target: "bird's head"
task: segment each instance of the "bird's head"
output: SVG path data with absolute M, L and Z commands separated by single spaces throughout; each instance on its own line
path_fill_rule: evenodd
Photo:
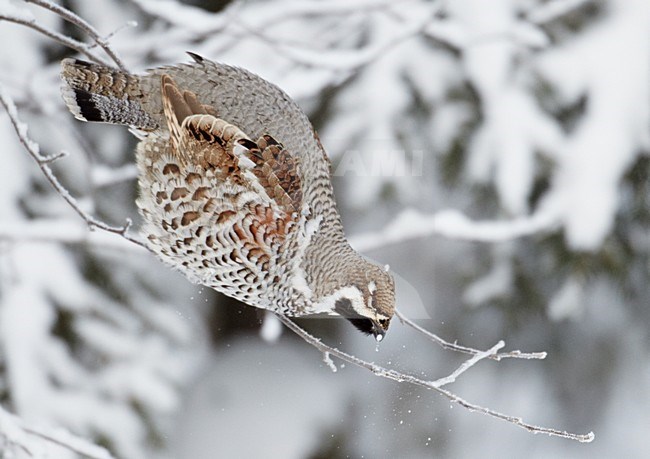
M 334 303 L 335 312 L 350 321 L 357 329 L 366 334 L 372 334 L 377 341 L 381 341 L 386 333 L 395 310 L 395 290 L 394 281 L 387 268 L 383 268 L 369 262 L 364 262 L 348 279 L 348 285 L 339 291 Z

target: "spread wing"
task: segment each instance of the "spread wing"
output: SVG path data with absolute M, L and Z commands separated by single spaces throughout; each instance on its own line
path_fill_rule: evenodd
M 304 221 L 299 161 L 286 152 L 279 142 L 266 134 L 255 142 L 237 127 L 219 118 L 213 108 L 202 104 L 194 93 L 181 90 L 169 76 L 163 75 L 161 84 L 164 113 L 169 132 L 169 139 L 152 134 L 139 146 L 140 180 L 141 196 L 138 203 L 146 220 L 145 231 L 152 247 L 164 258 L 194 280 L 257 307 L 273 308 L 272 304 L 265 304 L 259 293 L 268 289 L 285 270 L 275 263 L 290 242 L 291 236 Z

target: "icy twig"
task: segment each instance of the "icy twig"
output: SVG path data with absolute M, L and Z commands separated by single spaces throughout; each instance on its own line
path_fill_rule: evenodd
M 138 26 L 138 22 L 134 20 L 130 20 L 119 26 L 114 30 L 107 35 L 104 39 L 107 42 L 120 32 L 128 28 L 134 28 Z M 95 48 L 99 46 L 97 42 L 89 46 L 90 49 Z
M 54 162 L 60 159 L 62 159 L 68 156 L 68 152 L 62 151 L 61 152 L 54 154 L 46 156 L 42 156 L 40 157 L 40 161 L 44 164 L 49 164 Z
M 505 345 L 504 341 L 501 340 L 491 348 L 485 351 L 478 351 L 469 359 L 464 362 L 453 372 L 448 376 L 437 379 L 435 382 L 436 387 L 441 387 L 455 382 L 458 377 L 473 366 L 479 361 L 488 358 L 493 355 L 497 354 L 498 350 L 502 349 Z
M 127 234 L 132 223 L 128 218 L 124 226 L 117 227 L 111 226 L 101 221 L 96 219 L 83 210 L 75 198 L 71 196 L 69 192 L 58 180 L 49 166 L 52 161 L 62 157 L 62 155 L 44 156 L 40 153 L 39 145 L 27 136 L 27 126 L 19 120 L 15 104 L 1 84 L 0 87 L 0 102 L 4 107 L 20 141 L 30 155 L 35 161 L 47 179 L 57 192 L 87 224 L 90 229 L 98 229 L 117 234 L 131 242 L 140 246 L 147 248 L 143 242 Z
M 91 46 L 55 31 L 37 23 L 34 18 L 22 17 L 14 16 L 6 14 L 0 14 L 0 20 L 11 22 L 28 27 L 50 38 L 55 41 L 84 55 L 90 60 L 96 63 L 107 65 L 109 64 L 91 52 Z
M 105 448 L 91 444 L 86 441 L 71 434 L 59 430 L 53 431 L 35 427 L 27 424 L 20 418 L 6 411 L 0 405 L 0 437 L 4 437 L 4 446 L 10 445 L 23 451 L 30 457 L 45 457 L 48 453 L 38 454 L 36 450 L 40 450 L 34 442 L 34 437 L 41 441 L 52 443 L 84 457 L 91 459 L 116 459 Z
M 75 25 L 85 32 L 115 63 L 119 68 L 120 70 L 127 71 L 126 67 L 108 43 L 107 39 L 103 38 L 95 28 L 87 22 L 71 11 L 48 0 L 24 0 L 25 2 L 30 3 L 51 11 L 70 23 Z
M 323 355 L 323 362 L 335 373 L 339 370 L 331 358 L 329 352 L 324 352 Z
M 324 343 L 296 324 L 288 317 L 278 314 L 280 321 L 307 343 L 326 355 L 336 357 L 351 364 L 367 369 L 377 376 L 393 380 L 402 383 L 407 383 L 440 393 L 453 403 L 457 404 L 473 412 L 479 412 L 488 416 L 508 422 L 535 434 L 544 434 L 568 439 L 580 442 L 591 442 L 594 438 L 593 432 L 586 434 L 576 434 L 556 429 L 533 425 L 525 422 L 521 418 L 509 415 L 471 403 L 441 387 L 448 382 L 446 377 L 436 381 L 427 381 L 412 375 L 383 367 L 374 363 L 366 361 Z M 474 365 L 478 361 L 496 353 L 503 343 L 499 342 L 491 349 L 473 357 L 455 371 L 450 377 L 459 375 Z
M 440 346 L 444 349 L 472 355 L 477 355 L 481 353 L 481 351 L 446 341 L 433 333 L 421 327 L 411 320 L 398 310 L 396 310 L 395 314 L 400 320 L 404 324 L 412 328 Z M 487 356 L 490 359 L 498 361 L 505 358 L 532 359 L 545 359 L 547 356 L 547 352 L 524 353 L 518 350 L 501 353 L 494 353 Z

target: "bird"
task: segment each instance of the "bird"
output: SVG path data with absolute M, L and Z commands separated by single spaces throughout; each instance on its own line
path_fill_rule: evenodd
M 328 156 L 307 116 L 283 90 L 248 70 L 209 60 L 190 52 L 191 62 L 154 68 L 138 75 L 104 65 L 68 57 L 61 62 L 62 98 L 77 120 L 129 126 L 140 139 L 135 152 L 139 191 L 136 203 L 143 220 L 141 232 L 149 248 L 164 262 L 183 273 L 190 281 L 209 287 L 248 305 L 291 317 L 327 315 L 344 317 L 363 333 L 382 341 L 395 311 L 395 282 L 387 267 L 368 260 L 352 248 L 346 238 L 334 197 Z

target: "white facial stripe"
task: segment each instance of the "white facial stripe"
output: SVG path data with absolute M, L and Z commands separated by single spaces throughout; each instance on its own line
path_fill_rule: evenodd
M 373 294 L 377 291 L 377 287 L 375 282 L 374 281 L 370 281 L 368 285 L 368 289 L 371 294 Z
M 354 299 L 350 298 L 354 311 L 364 317 L 371 318 L 375 318 L 375 312 L 371 305 L 371 299 L 368 300 L 368 304 L 365 303 L 362 295 L 360 295 Z
M 355 287 L 345 287 L 326 297 L 317 304 L 315 308 L 315 312 L 330 312 L 334 310 L 337 301 L 343 298 L 347 298 L 351 303 L 353 309 L 364 316 L 368 316 L 368 312 L 364 305 L 362 293 Z

